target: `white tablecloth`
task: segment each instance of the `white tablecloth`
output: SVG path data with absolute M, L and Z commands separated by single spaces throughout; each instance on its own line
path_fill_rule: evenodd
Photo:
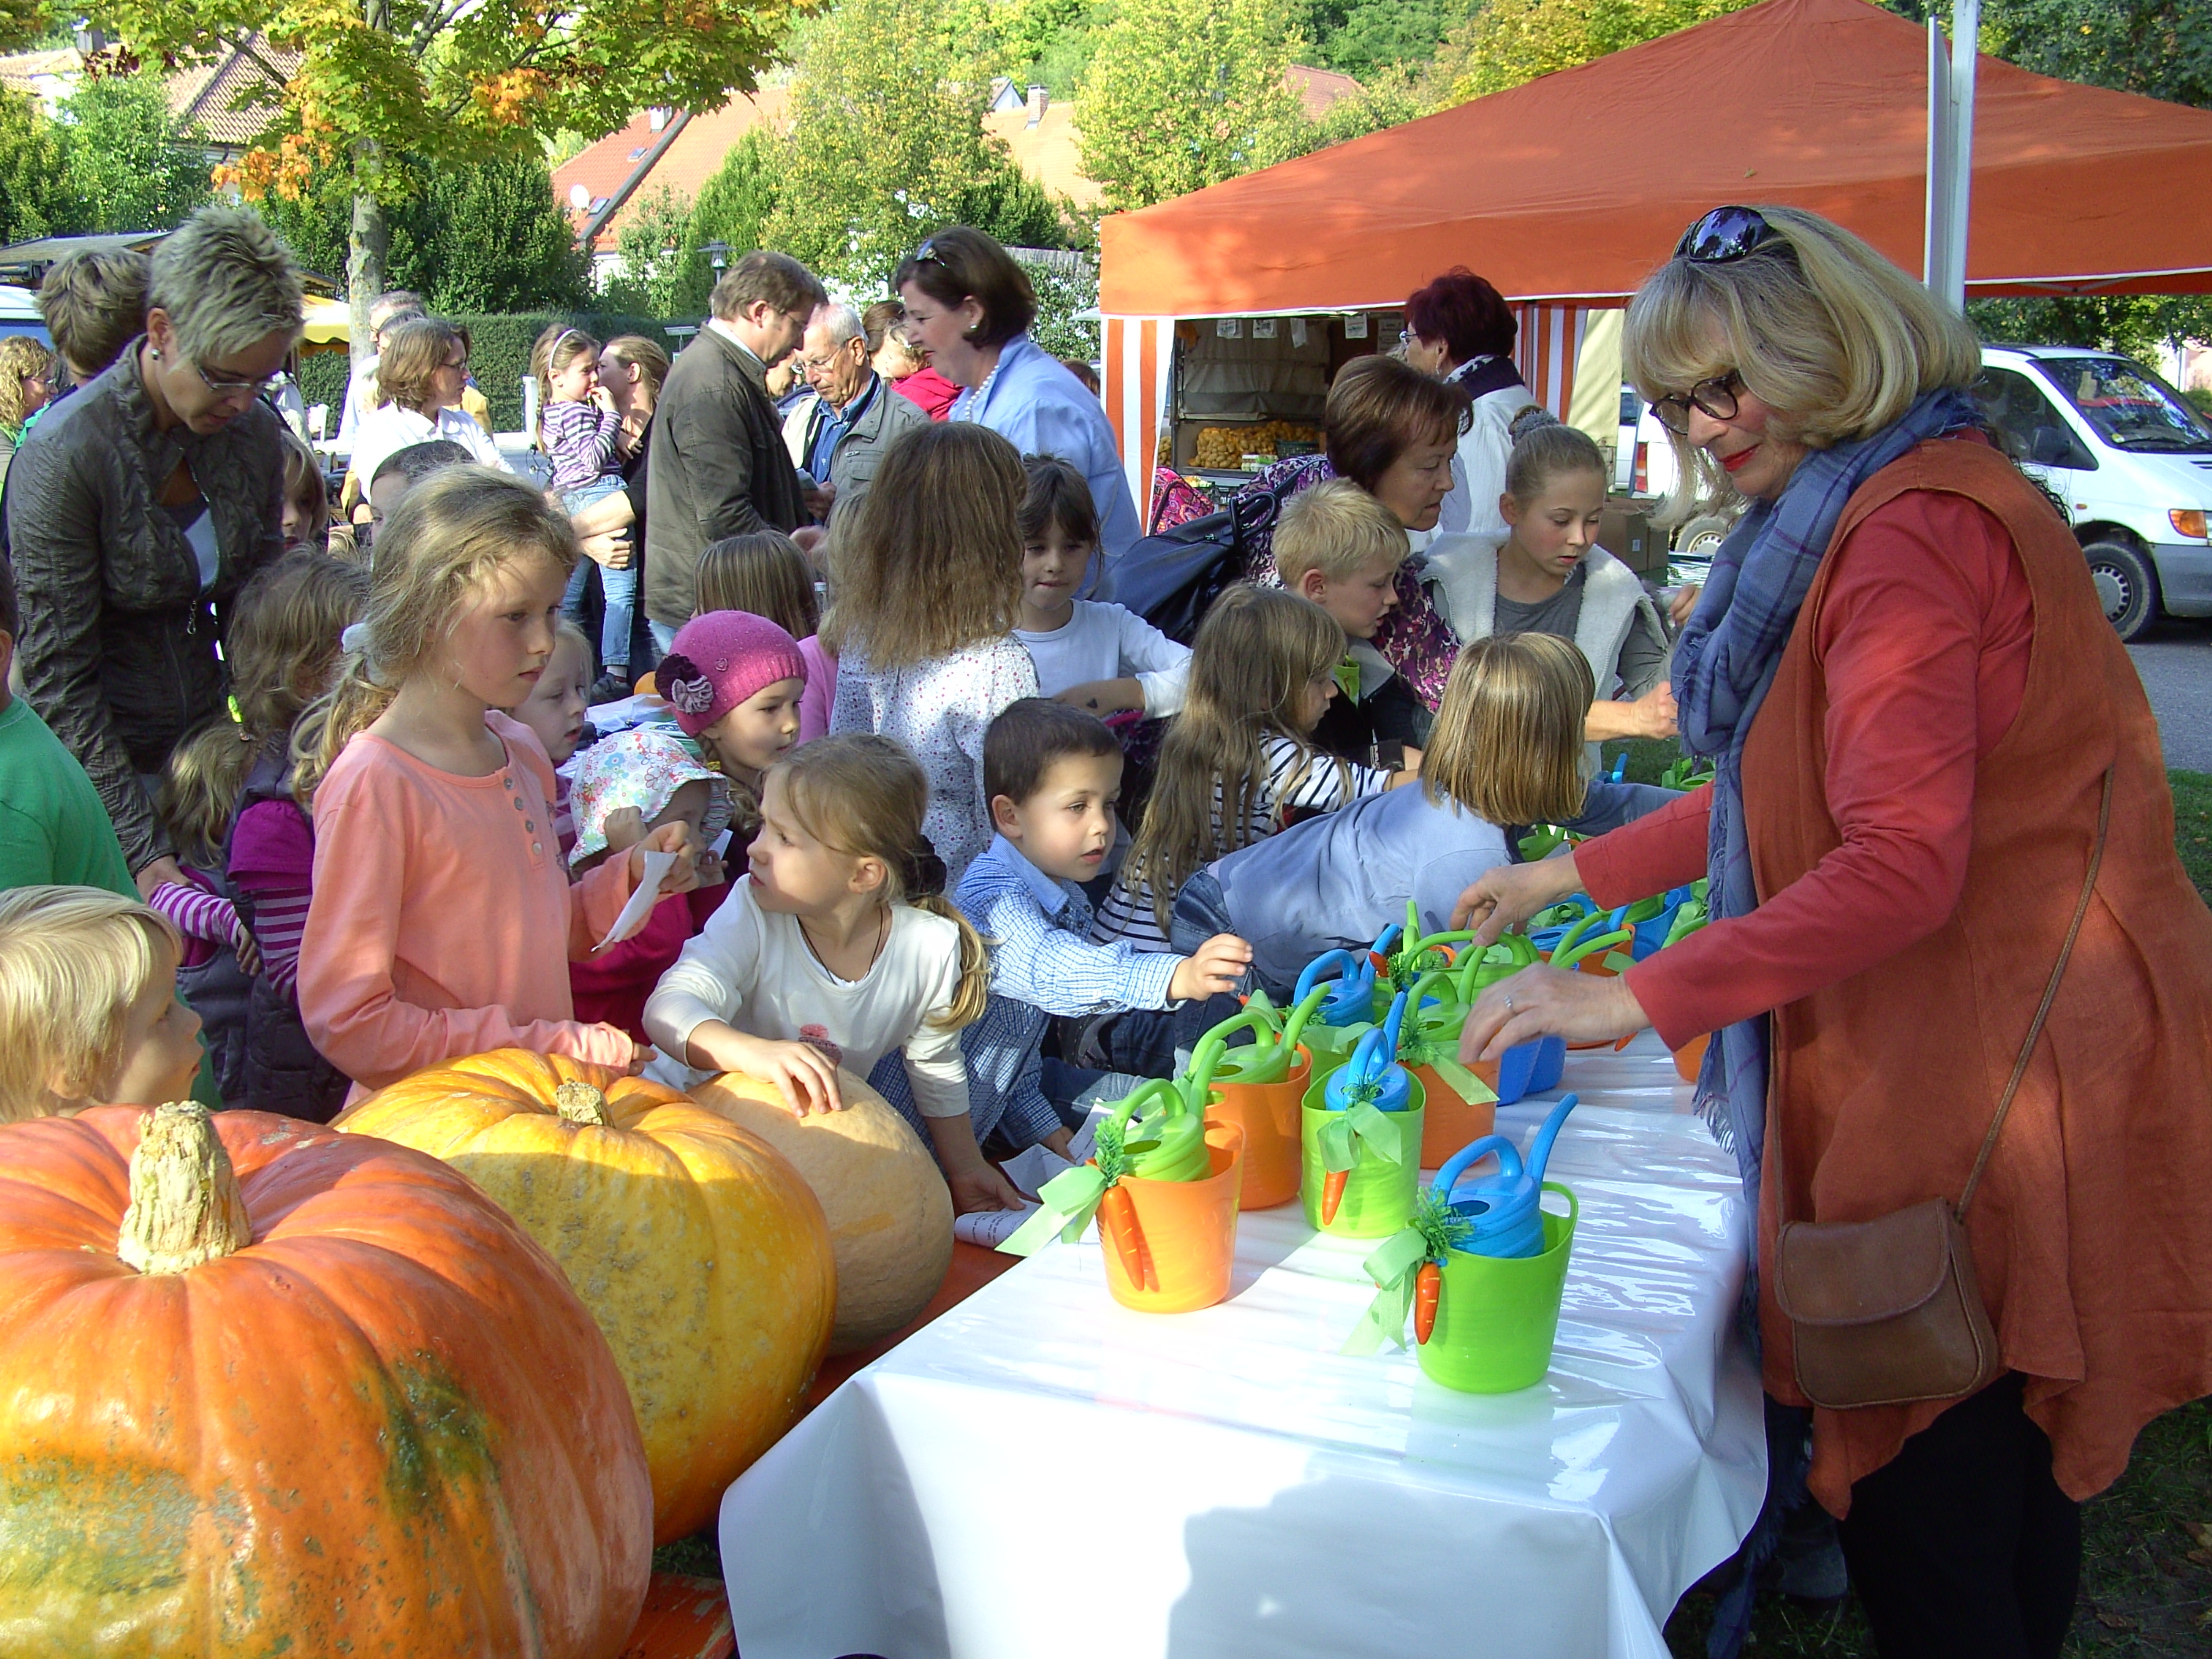
M 1665 1659 L 1661 1627 L 1681 1591 L 1732 1553 L 1755 1517 L 1765 1485 L 1759 1382 L 1735 1328 L 1747 1218 L 1732 1160 L 1692 1116 L 1658 1041 L 1647 1032 L 1628 1051 L 1571 1054 L 1564 1086 L 1581 1092 L 1547 1172 L 1573 1188 L 1582 1206 L 1552 1370 L 1544 1384 L 1508 1396 L 1462 1395 L 1426 1381 L 1411 1352 L 1352 1358 L 1336 1352 L 1373 1293 L 1359 1264 L 1375 1243 L 1316 1237 L 1296 1204 L 1241 1216 L 1233 1293 L 1219 1307 L 1173 1317 L 1126 1311 L 1109 1298 L 1096 1241 L 1048 1247 L 856 1375 L 731 1487 L 721 1510 L 720 1541 L 744 1659 L 1270 1659 L 1458 1655 Z M 1549 1101 L 1500 1114 L 1524 1148 Z

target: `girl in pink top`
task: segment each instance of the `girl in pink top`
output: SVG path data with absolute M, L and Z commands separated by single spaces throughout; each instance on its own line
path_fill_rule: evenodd
M 311 798 L 315 827 L 314 880 L 296 981 L 301 1016 L 317 1048 L 354 1080 L 356 1096 L 449 1059 L 511 1046 L 629 1067 L 649 1053 L 620 1029 L 574 1020 L 567 963 L 587 957 L 611 927 L 653 850 L 678 854 L 662 890 L 684 892 L 696 884 L 696 841 L 685 823 L 667 824 L 570 889 L 553 826 L 554 771 L 531 729 L 496 711 L 523 701 L 552 656 L 561 594 L 579 551 L 567 520 L 526 483 L 483 467 L 453 467 L 415 485 L 380 534 L 361 647 L 349 652 L 336 689 L 307 716 L 315 729 L 301 734 L 301 794 Z

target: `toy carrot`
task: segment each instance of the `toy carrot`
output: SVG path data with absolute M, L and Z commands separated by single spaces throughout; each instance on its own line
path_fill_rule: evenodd
M 1349 1168 L 1342 1170 L 1329 1170 L 1325 1172 L 1322 1198 L 1321 1212 L 1324 1226 L 1334 1222 L 1348 1181 Z
M 1434 1261 L 1425 1261 L 1417 1271 L 1415 1280 L 1414 1326 L 1418 1343 L 1425 1344 L 1432 1334 L 1441 1302 L 1443 1282 L 1441 1266 Z
M 1158 1289 L 1157 1278 L 1146 1246 L 1133 1198 L 1120 1181 L 1132 1172 L 1121 1126 L 1109 1120 L 1098 1125 L 1094 1163 L 1107 1183 L 1098 1200 L 1097 1212 L 1100 1229 L 1121 1257 L 1125 1274 L 1132 1285 L 1140 1289 Z

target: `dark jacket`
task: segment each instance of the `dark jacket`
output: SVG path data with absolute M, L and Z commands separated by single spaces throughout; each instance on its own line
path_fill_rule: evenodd
M 709 325 L 679 354 L 663 386 L 650 428 L 645 609 L 652 620 L 673 629 L 690 620 L 695 608 L 697 564 L 707 544 L 726 537 L 767 529 L 789 532 L 807 520 L 799 478 L 783 441 L 781 422 L 766 392 L 764 367 Z
M 134 343 L 115 364 L 40 420 L 15 455 L 7 483 L 5 539 L 20 590 L 23 631 L 17 652 L 29 701 L 92 778 L 133 872 L 172 850 L 137 774 L 158 772 L 181 737 L 224 711 L 228 682 L 216 651 L 231 599 L 258 571 L 282 556 L 283 454 L 277 416 L 257 401 L 213 434 L 156 429 Z M 211 516 L 220 558 L 216 582 L 204 592 L 193 550 L 159 496 L 180 459 L 187 465 Z

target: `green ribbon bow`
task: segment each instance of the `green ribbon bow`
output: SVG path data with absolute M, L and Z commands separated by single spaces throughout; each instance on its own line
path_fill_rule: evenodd
M 1370 1101 L 1358 1101 L 1341 1113 L 1330 1113 L 1316 1138 L 1325 1169 L 1331 1173 L 1347 1172 L 1356 1166 L 1363 1152 L 1367 1151 L 1389 1164 L 1401 1164 L 1406 1156 L 1396 1115 L 1384 1112 Z
M 1019 1256 L 1031 1255 L 1056 1235 L 1065 1243 L 1079 1242 L 1109 1188 L 1126 1175 L 1151 1180 L 1186 1181 L 1203 1178 L 1212 1169 L 1201 1114 L 1193 1111 L 1182 1091 L 1164 1079 L 1150 1079 L 1119 1103 L 1098 1130 L 1097 1160 L 1064 1171 L 1039 1188 L 1040 1209 L 996 1249 Z M 1139 1118 L 1138 1108 L 1158 1100 L 1160 1109 Z
M 1456 1039 L 1448 1042 L 1416 1038 L 1401 1042 L 1398 1062 L 1410 1070 L 1424 1066 L 1428 1067 L 1466 1103 L 1497 1099 L 1495 1094 L 1480 1077 L 1458 1061 Z
M 1363 1267 L 1379 1290 L 1339 1351 L 1346 1356 L 1364 1356 L 1377 1352 L 1387 1337 L 1401 1351 L 1407 1347 L 1404 1332 L 1414 1295 L 1416 1274 L 1431 1255 L 1431 1241 L 1419 1225 L 1409 1225 L 1389 1237 L 1364 1261 Z

